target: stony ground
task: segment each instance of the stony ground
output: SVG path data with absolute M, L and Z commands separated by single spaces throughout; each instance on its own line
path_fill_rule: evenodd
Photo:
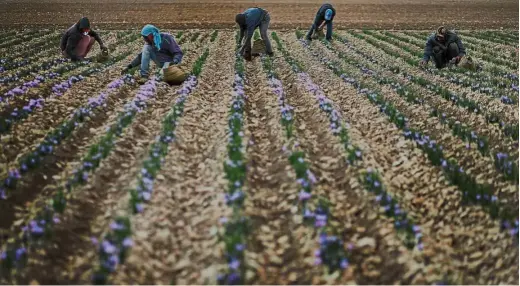
M 428 31 L 338 31 L 331 43 L 300 41 L 302 30 L 276 31 L 271 35 L 275 57 L 257 57 L 250 63 L 235 56 L 236 34 L 231 30 L 200 30 L 172 31 L 185 53 L 182 67 L 193 76 L 181 86 L 170 86 L 152 79 L 140 86 L 120 73 L 143 44 L 138 34 L 127 31 L 101 31 L 112 52 L 110 61 L 74 63 L 61 60 L 56 50 L 59 30 L 0 30 L 0 138 L 2 142 L 0 156 L 0 244 L 2 248 L 0 281 L 7 283 L 73 284 L 97 282 L 116 284 L 212 284 L 216 283 L 279 284 L 421 284 L 444 283 L 469 284 L 518 284 L 518 31 L 459 31 L 471 56 L 483 69 L 477 72 L 417 66 Z

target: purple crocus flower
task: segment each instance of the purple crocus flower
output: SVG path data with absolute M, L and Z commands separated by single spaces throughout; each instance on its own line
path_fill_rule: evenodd
M 229 263 L 229 267 L 234 270 L 237 270 L 240 266 L 240 261 L 236 259 L 231 259 L 233 260 Z
M 113 244 L 108 241 L 104 240 L 102 243 L 102 248 L 105 253 L 112 254 L 116 252 L 116 248 Z
M 130 238 L 128 237 L 124 239 L 123 242 L 124 243 L 122 243 L 125 248 L 128 248 L 133 246 L 133 240 Z
M 299 199 L 300 201 L 304 201 L 309 199 L 311 198 L 311 194 L 302 190 L 303 191 L 300 191 L 299 195 Z

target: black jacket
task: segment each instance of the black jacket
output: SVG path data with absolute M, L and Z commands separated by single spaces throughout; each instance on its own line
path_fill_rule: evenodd
M 61 39 L 60 46 L 61 50 L 65 52 L 73 61 L 81 60 L 76 54 L 75 49 L 82 37 L 81 29 L 90 28 L 90 23 L 88 18 L 84 17 L 79 21 L 68 29 L 63 35 Z M 93 37 L 102 47 L 103 43 L 97 32 L 90 30 L 89 35 Z

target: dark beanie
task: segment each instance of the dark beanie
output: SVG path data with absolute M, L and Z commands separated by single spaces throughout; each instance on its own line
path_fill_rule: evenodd
M 79 20 L 79 28 L 82 29 L 90 29 L 90 23 L 87 17 L 84 17 Z
M 246 23 L 246 18 L 244 14 L 240 13 L 241 14 L 237 14 L 235 19 L 236 23 L 238 23 L 240 25 L 245 25 Z

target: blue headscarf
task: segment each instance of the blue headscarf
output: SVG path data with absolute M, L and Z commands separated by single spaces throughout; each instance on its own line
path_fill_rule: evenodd
M 141 32 L 141 35 L 146 37 L 151 34 L 153 34 L 153 37 L 154 43 L 157 49 L 160 50 L 161 46 L 161 37 L 159 29 L 154 26 L 150 24 L 148 24 L 144 26 Z
M 325 12 L 325 20 L 329 21 L 330 20 L 331 20 L 333 12 L 332 9 L 327 9 Z

